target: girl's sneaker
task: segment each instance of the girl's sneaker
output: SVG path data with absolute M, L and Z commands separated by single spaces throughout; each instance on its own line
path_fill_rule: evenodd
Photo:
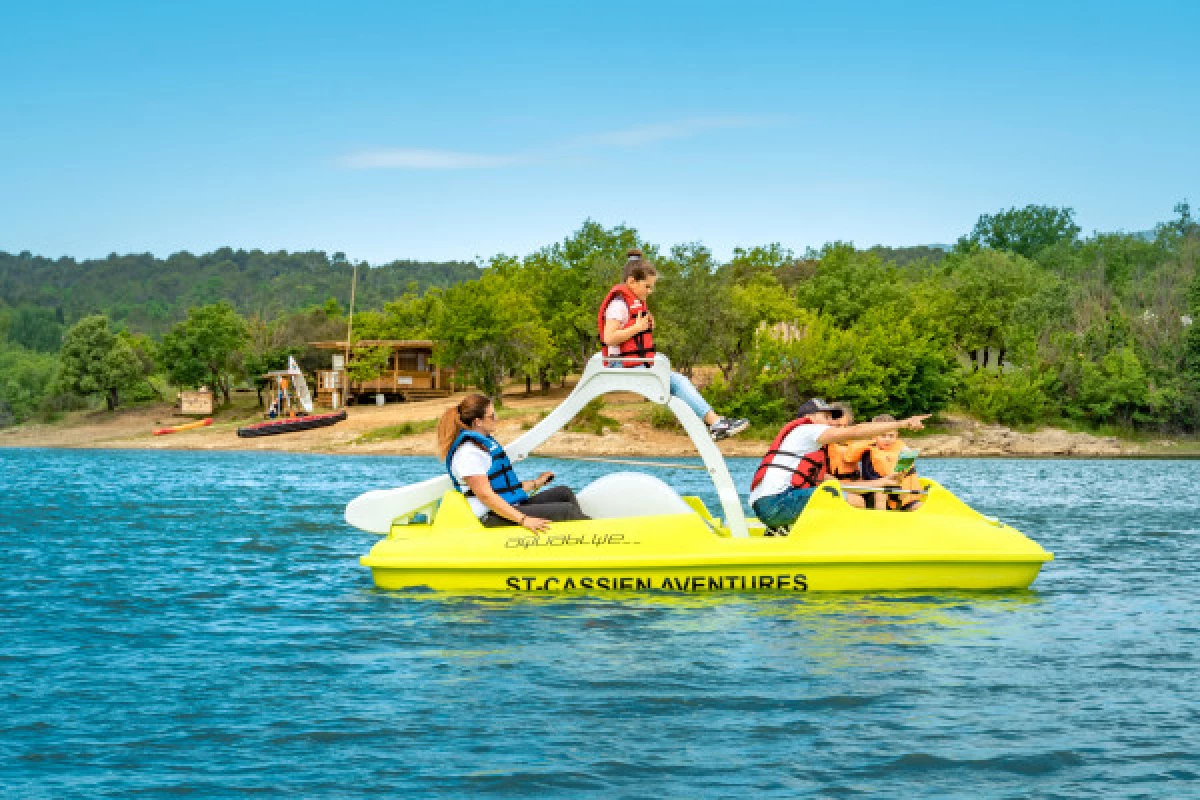
M 747 419 L 733 419 L 721 417 L 708 428 L 711 436 L 714 441 L 718 441 L 738 434 L 744 431 L 748 428 L 750 423 Z

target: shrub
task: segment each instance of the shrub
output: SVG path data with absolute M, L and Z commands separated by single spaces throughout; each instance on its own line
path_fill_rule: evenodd
M 984 370 L 964 375 L 958 397 L 960 404 L 973 415 L 986 422 L 1010 425 L 1028 425 L 1043 420 L 1057 411 L 1057 405 L 1053 391 L 1053 378 L 1025 369 L 995 372 Z
M 653 429 L 678 433 L 682 433 L 683 429 L 675 415 L 667 406 L 654 403 L 650 406 L 644 417 Z
M 602 413 L 605 407 L 604 398 L 598 397 L 588 403 L 571 421 L 567 426 L 568 431 L 591 433 L 595 435 L 601 435 L 606 428 L 612 431 L 620 430 L 621 425 L 619 421 Z

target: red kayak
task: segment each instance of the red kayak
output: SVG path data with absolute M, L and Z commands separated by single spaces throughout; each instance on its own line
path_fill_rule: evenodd
M 262 422 L 237 429 L 237 435 L 244 438 L 270 435 L 311 429 L 329 426 L 346 419 L 347 413 L 343 410 L 333 413 L 283 418 Z
M 202 420 L 174 426 L 157 429 L 153 431 L 153 435 L 164 435 L 198 428 L 208 426 L 212 424 L 212 418 L 206 418 Z

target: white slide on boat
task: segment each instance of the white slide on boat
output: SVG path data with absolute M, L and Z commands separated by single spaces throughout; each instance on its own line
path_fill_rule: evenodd
M 604 358 L 597 353 L 590 360 L 575 390 L 545 418 L 505 448 L 512 462 L 518 463 L 571 421 L 590 400 L 610 392 L 633 392 L 670 409 L 684 428 L 696 448 L 713 483 L 724 513 L 725 524 L 735 539 L 749 536 L 740 498 L 723 457 L 700 418 L 680 399 L 670 395 L 670 363 L 664 355 L 658 353 L 651 368 L 608 367 Z M 412 513 L 439 500 L 453 485 L 448 475 L 444 474 L 419 483 L 393 489 L 370 491 L 352 500 L 346 507 L 345 520 L 358 528 L 380 534 L 389 534 L 393 520 Z

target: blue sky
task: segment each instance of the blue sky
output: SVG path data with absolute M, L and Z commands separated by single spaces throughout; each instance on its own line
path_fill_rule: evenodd
M 1032 203 L 1072 206 L 1084 230 L 1149 229 L 1185 197 L 1200 205 L 1200 12 L 1194 3 L 624 3 L 517 3 L 1 3 L 0 14 L 0 249 L 89 258 L 115 252 L 206 251 L 219 246 L 333 250 L 376 263 L 398 258 L 469 259 L 501 252 L 523 254 L 564 237 L 590 217 L 606 225 L 626 223 L 660 246 L 699 240 L 725 258 L 733 247 L 779 242 L 798 251 L 840 238 L 862 245 L 951 242 L 982 213 Z

